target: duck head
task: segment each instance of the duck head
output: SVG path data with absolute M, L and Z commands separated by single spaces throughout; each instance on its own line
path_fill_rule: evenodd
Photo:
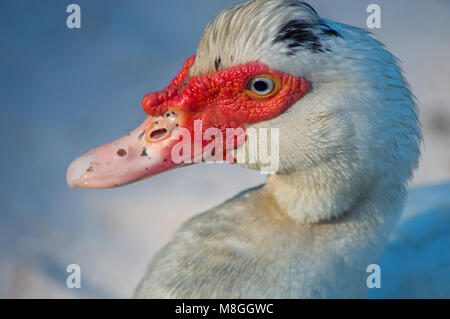
M 167 87 L 160 91 L 145 95 L 142 101 L 142 108 L 148 116 L 140 126 L 122 138 L 89 151 L 74 161 L 68 169 L 67 182 L 71 187 L 104 188 L 122 186 L 176 167 L 206 160 L 225 160 L 252 169 L 261 169 L 268 164 L 257 156 L 250 160 L 250 151 L 263 147 L 278 151 L 280 160 L 276 170 L 268 179 L 267 187 L 282 208 L 295 218 L 306 221 L 315 221 L 332 218 L 351 208 L 354 203 L 374 185 L 385 184 L 402 188 L 417 164 L 420 135 L 414 101 L 395 58 L 378 42 L 363 30 L 321 18 L 308 4 L 293 0 L 269 1 L 254 0 L 226 9 L 207 26 L 195 55 L 186 60 L 181 70 Z M 264 128 L 277 130 L 276 145 L 269 145 L 269 138 L 259 138 Z M 250 131 L 258 138 L 257 146 L 251 144 Z M 239 161 L 235 160 L 240 150 L 246 155 Z
M 142 102 L 143 109 L 149 115 L 140 126 L 123 137 L 87 152 L 74 161 L 69 168 L 67 175 L 68 184 L 73 187 L 102 188 L 121 186 L 178 166 L 209 160 L 226 160 L 232 163 L 236 162 L 233 152 L 246 141 L 246 125 L 271 119 L 277 116 L 299 99 L 308 91 L 310 84 L 306 79 L 272 69 L 265 64 L 258 62 L 244 63 L 218 71 L 196 76 L 189 76 L 189 72 L 195 60 L 195 55 L 185 61 L 183 68 L 168 86 L 162 90 L 145 95 Z

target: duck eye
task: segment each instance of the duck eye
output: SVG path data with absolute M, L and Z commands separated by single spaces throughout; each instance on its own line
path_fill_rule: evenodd
M 266 97 L 270 95 L 276 90 L 277 86 L 276 82 L 271 78 L 263 76 L 257 76 L 259 77 L 254 77 L 249 79 L 246 86 L 246 89 L 255 95 L 259 96 L 260 97 Z

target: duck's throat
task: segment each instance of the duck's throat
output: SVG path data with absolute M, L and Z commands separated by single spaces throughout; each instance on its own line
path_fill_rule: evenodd
M 326 174 L 296 172 L 289 174 L 277 174 L 269 176 L 265 188 L 271 193 L 282 212 L 287 214 L 291 218 L 297 221 L 305 223 L 314 223 L 324 221 L 328 221 L 350 212 L 367 194 L 370 190 L 370 185 L 361 182 L 343 178 L 338 172 Z

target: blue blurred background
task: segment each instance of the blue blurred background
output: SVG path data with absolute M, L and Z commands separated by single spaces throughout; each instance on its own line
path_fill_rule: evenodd
M 146 117 L 140 107 L 141 98 L 147 93 L 165 87 L 180 68 L 184 60 L 193 54 L 206 23 L 222 9 L 238 2 L 233 0 L 153 1 L 145 0 L 47 1 L 0 0 L 0 135 L 2 176 L 0 180 L 0 297 L 129 297 L 141 277 L 150 258 L 170 237 L 178 226 L 190 216 L 216 205 L 244 189 L 264 182 L 265 176 L 235 166 L 222 164 L 192 166 L 169 172 L 127 187 L 110 190 L 95 190 L 69 189 L 65 182 L 66 168 L 73 159 L 84 151 L 123 135 Z M 425 138 L 425 150 L 413 186 L 450 181 L 450 59 L 450 2 L 445 0 L 425 1 L 376 1 L 382 8 L 382 29 L 370 30 L 400 59 L 414 93 L 418 97 Z M 374 1 L 344 0 L 337 1 L 309 0 L 322 17 L 366 28 L 366 6 Z M 80 264 L 82 271 L 82 289 L 68 289 L 65 284 L 67 264 Z M 66 24 L 66 6 L 74 1 L 81 6 L 81 29 L 67 29 Z

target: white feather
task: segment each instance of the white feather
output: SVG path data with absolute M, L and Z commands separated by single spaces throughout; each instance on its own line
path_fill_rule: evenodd
M 279 70 L 307 78 L 312 84 L 312 89 L 284 113 L 274 119 L 249 126 L 256 128 L 280 128 L 280 171 L 269 177 L 266 185 L 237 197 L 186 222 L 170 243 L 157 254 L 150 266 L 147 274 L 136 291 L 136 297 L 237 298 L 242 297 L 259 298 L 364 297 L 366 293 L 366 266 L 377 262 L 402 211 L 406 184 L 417 164 L 421 136 L 413 98 L 396 60 L 382 45 L 363 30 L 320 18 L 311 8 L 294 0 L 248 2 L 224 11 L 208 26 L 200 42 L 191 76 L 215 71 L 217 58 L 221 59 L 221 68 L 257 60 Z M 282 25 L 293 19 L 304 21 L 311 25 L 320 37 L 321 52 L 300 47 L 294 54 L 287 54 L 286 43 L 273 41 Z M 336 31 L 340 36 L 321 35 L 320 28 L 325 25 Z M 258 170 L 262 163 L 239 165 Z

